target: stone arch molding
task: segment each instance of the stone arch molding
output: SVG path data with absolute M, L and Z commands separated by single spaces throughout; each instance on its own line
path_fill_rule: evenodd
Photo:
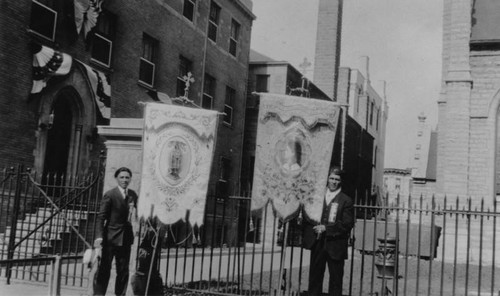
M 96 126 L 97 114 L 95 99 L 95 95 L 93 91 L 84 66 L 77 62 L 75 62 L 70 73 L 66 76 L 58 78 L 59 81 L 48 85 L 40 99 L 38 111 L 38 119 L 39 127 L 36 133 L 36 145 L 34 153 L 35 162 L 34 169 L 38 172 L 43 172 L 46 150 L 48 133 L 46 129 L 40 128 L 40 123 L 47 122 L 56 100 L 61 97 L 71 100 L 72 124 L 72 131 L 70 143 L 70 155 L 68 161 L 68 167 L 66 173 L 71 174 L 81 173 L 88 170 L 89 150 L 85 135 L 91 135 Z
M 488 147 L 490 147 L 489 152 L 489 158 L 494 165 L 488 167 L 490 179 L 488 182 L 488 191 L 487 191 L 492 198 L 492 202 L 500 201 L 500 197 L 496 196 L 495 184 L 496 172 L 500 170 L 500 166 L 497 166 L 496 153 L 497 149 L 500 149 L 500 141 L 497 142 L 498 134 L 500 131 L 499 124 L 500 126 L 500 87 L 492 97 L 489 104 L 487 121 L 490 128 L 489 134 Z

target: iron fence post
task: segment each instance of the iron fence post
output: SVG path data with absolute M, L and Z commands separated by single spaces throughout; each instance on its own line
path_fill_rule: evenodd
M 55 255 L 54 260 L 51 261 L 50 275 L 49 278 L 49 291 L 48 295 L 51 296 L 59 296 L 61 295 L 60 291 L 61 283 L 61 267 L 62 263 L 61 259 L 61 255 L 57 254 L 59 255 Z
M 14 199 L 13 210 L 13 214 L 11 218 L 11 226 L 9 238 L 8 250 L 7 259 L 11 260 L 14 257 L 15 241 L 17 229 L 17 222 L 19 214 L 19 208 L 21 196 L 21 184 L 23 175 L 22 173 L 23 169 L 23 165 L 19 164 L 17 168 L 17 172 L 15 172 L 16 178 L 16 183 Z M 6 273 L 7 280 L 7 284 L 10 284 L 10 280 L 12 273 L 12 263 L 8 263 Z

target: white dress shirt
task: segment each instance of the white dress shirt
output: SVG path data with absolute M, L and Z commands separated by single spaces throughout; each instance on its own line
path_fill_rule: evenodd
M 339 187 L 338 189 L 334 191 L 330 191 L 328 188 L 327 191 L 325 195 L 325 199 L 326 205 L 329 205 L 332 200 L 340 193 L 341 189 Z
M 129 189 L 123 189 L 122 187 L 118 187 L 120 191 L 121 192 L 124 199 L 127 197 L 127 190 Z

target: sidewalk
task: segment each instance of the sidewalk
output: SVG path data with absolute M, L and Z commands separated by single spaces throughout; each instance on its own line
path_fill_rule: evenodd
M 0 278 L 0 295 L 5 296 L 47 296 L 49 292 L 49 288 L 47 284 L 25 281 L 15 280 L 11 280 L 11 284 L 7 285 L 5 278 Z M 78 288 L 73 288 L 62 286 L 61 289 L 61 295 L 68 296 L 86 296 L 87 294 L 86 289 Z

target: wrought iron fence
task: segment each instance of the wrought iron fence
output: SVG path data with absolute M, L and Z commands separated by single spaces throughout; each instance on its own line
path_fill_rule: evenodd
M 345 265 L 344 280 L 344 295 L 497 295 L 500 289 L 500 260 L 496 259 L 498 240 L 497 220 L 500 214 L 495 202 L 481 200 L 413 197 L 398 198 L 390 204 L 359 204 L 355 206 L 357 221 L 351 235 L 348 260 Z M 192 226 L 183 222 L 160 227 L 165 234 L 162 238 L 155 266 L 161 277 L 167 291 L 222 295 L 300 295 L 307 292 L 310 252 L 302 248 L 302 231 L 301 215 L 285 224 L 275 218 L 270 206 L 258 212 L 250 212 L 250 198 L 234 196 L 222 198 L 209 196 L 207 202 L 204 224 Z M 62 285 L 85 287 L 89 284 L 87 270 L 78 258 L 86 246 L 82 239 L 89 242 L 93 241 L 95 224 L 102 188 L 101 176 L 92 176 L 65 178 L 61 176 L 38 176 L 19 167 L 0 172 L 0 245 L 1 275 L 18 279 L 47 282 L 50 269 L 46 260 L 34 261 L 33 258 L 43 258 L 60 254 L 70 258 L 61 264 Z M 5 263 L 7 259 L 12 259 L 12 264 Z
M 23 280 L 43 282 L 49 281 L 50 261 L 43 259 L 58 254 L 63 254 L 70 259 L 63 261 L 61 283 L 65 285 L 82 287 L 87 285 L 86 271 L 78 258 L 94 239 L 94 228 L 102 187 L 102 179 L 99 174 L 95 175 L 75 176 L 67 177 L 63 175 L 53 174 L 39 175 L 20 166 L 16 168 L 4 169 L 0 174 L 0 260 L 5 261 L 0 267 L 0 274 L 5 275 L 8 281 L 12 278 Z
M 500 262 L 495 257 L 498 244 L 497 221 L 500 214 L 495 203 L 490 203 L 490 207 L 485 207 L 485 200 L 457 199 L 416 198 L 408 197 L 403 200 L 399 198 L 389 205 L 366 204 L 355 206 L 357 221 L 352 233 L 349 258 L 345 265 L 344 286 L 344 295 L 498 295 L 500 288 Z M 247 212 L 237 220 L 241 224 L 231 238 L 224 239 L 228 244 L 209 245 L 203 243 L 179 246 L 169 245 L 164 248 L 161 255 L 159 269 L 168 289 L 179 291 L 196 291 L 201 293 L 237 295 L 300 295 L 306 293 L 310 253 L 301 247 L 302 230 L 300 217 L 284 224 L 277 220 L 269 207 L 258 213 L 249 213 L 249 198 L 232 197 L 224 200 L 225 207 L 237 207 Z M 224 229 L 220 225 L 229 221 L 223 217 L 214 221 L 210 229 Z M 327 290 L 327 279 L 323 290 Z

